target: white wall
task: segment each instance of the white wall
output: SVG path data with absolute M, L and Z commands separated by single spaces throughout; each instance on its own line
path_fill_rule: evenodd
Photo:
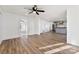
M 52 30 L 52 26 L 53 22 L 51 22 L 44 20 L 40 19 L 40 23 L 39 24 L 40 28 L 38 29 L 40 29 L 40 33 L 42 33 L 47 32 Z
M 13 14 L 5 13 L 3 16 L 2 23 L 3 21 L 2 26 L 2 31 L 3 39 L 5 39 L 14 38 L 19 36 L 19 22 L 18 24 L 19 21 L 18 16 Z
M 67 10 L 67 42 L 71 44 L 79 46 L 79 6 L 72 6 L 71 8 L 70 6 Z
M 45 32 L 47 32 L 51 30 L 52 30 L 52 22 L 46 21 L 48 20 L 43 19 L 38 16 L 34 15 L 29 15 L 31 16 L 26 16 L 28 19 L 28 29 L 29 35 L 38 34 Z
M 39 34 L 39 18 L 37 16 L 33 15 L 28 15 L 30 16 L 26 16 L 28 20 L 28 35 Z
M 13 14 L 9 13 L 3 13 L 1 17 L 2 19 L 0 21 L 1 21 L 1 25 L 0 29 L 2 26 L 2 30 L 1 33 L 2 31 L 1 36 L 2 34 L 1 38 L 0 36 L 1 40 L 9 39 L 19 37 L 20 37 L 20 25 L 19 21 L 22 19 L 26 19 L 27 20 L 25 17 Z

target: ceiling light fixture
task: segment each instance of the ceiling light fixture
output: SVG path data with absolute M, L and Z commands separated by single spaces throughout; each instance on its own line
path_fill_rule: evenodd
M 32 13 L 37 13 L 35 11 Z

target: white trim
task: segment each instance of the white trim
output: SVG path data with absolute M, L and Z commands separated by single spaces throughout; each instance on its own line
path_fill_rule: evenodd
M 6 40 L 16 38 L 20 37 L 20 35 L 15 35 L 17 36 L 11 36 L 13 37 L 9 36 L 11 37 L 6 37 L 2 40 Z

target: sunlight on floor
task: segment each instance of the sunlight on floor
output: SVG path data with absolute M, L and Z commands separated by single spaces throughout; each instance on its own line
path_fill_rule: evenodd
M 56 43 L 58 44 L 49 45 L 42 47 L 38 48 L 40 49 L 44 49 L 53 47 L 65 44 L 63 43 Z
M 43 53 L 48 54 L 54 53 L 67 49 L 71 48 L 73 46 L 66 45 L 65 46 L 54 49 Z

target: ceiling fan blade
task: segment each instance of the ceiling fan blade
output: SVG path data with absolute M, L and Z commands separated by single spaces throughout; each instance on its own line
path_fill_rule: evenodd
M 39 14 L 36 10 L 36 14 L 39 15 Z
M 28 13 L 30 14 L 34 12 L 32 11 L 30 12 Z
M 33 9 L 29 9 L 27 10 L 31 10 Z
M 36 10 L 39 12 L 46 12 L 43 10 Z

